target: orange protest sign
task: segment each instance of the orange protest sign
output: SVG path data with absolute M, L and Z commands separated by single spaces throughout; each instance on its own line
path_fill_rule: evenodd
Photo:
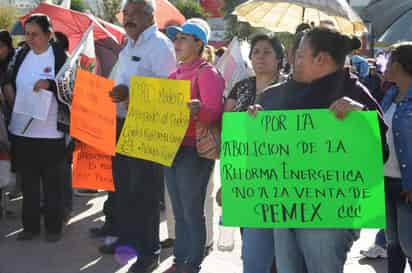
M 112 163 L 111 156 L 104 154 L 88 145 L 82 143 L 77 145 L 73 155 L 73 169 L 72 188 L 91 189 L 113 191 L 115 191 L 112 173 Z
M 79 69 L 77 72 L 72 101 L 70 133 L 73 137 L 97 149 L 106 154 L 111 155 L 115 155 L 116 135 L 116 106 L 111 100 L 108 94 L 110 90 L 114 87 L 115 82 Z

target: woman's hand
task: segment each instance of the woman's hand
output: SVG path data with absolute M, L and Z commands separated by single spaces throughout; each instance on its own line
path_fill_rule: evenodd
M 34 92 L 38 92 L 43 89 L 44 90 L 49 90 L 50 86 L 50 85 L 48 80 L 40 79 L 42 80 L 38 80 L 35 84 L 33 90 Z
M 199 114 L 201 106 L 201 101 L 197 99 L 194 99 L 187 103 L 187 105 L 190 110 L 191 117 L 192 116 L 197 116 Z
M 254 104 L 256 105 L 250 105 L 247 110 L 247 111 L 251 117 L 255 118 L 258 111 L 262 111 L 264 110 L 262 106 L 258 104 Z
M 347 115 L 349 113 L 353 111 L 359 111 L 365 109 L 364 105 L 356 101 L 355 101 L 348 97 L 342 97 L 336 101 L 330 106 L 329 110 L 335 113 L 336 117 L 339 119 L 344 119 Z

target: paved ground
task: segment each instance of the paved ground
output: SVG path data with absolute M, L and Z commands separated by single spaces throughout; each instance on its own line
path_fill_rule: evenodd
M 102 192 L 101 196 L 90 199 L 82 197 L 75 197 L 75 213 L 65 229 L 64 239 L 55 244 L 45 243 L 42 237 L 30 242 L 18 242 L 15 237 L 20 228 L 19 209 L 21 201 L 11 202 L 10 209 L 16 214 L 0 220 L 0 273 L 75 273 L 79 272 L 90 273 L 125 273 L 133 260 L 129 260 L 128 264 L 124 262 L 124 257 L 102 256 L 98 253 L 97 248 L 102 242 L 89 238 L 87 230 L 91 227 L 100 225 L 103 219 L 101 211 L 105 196 Z M 361 237 L 352 248 L 345 269 L 345 273 L 386 273 L 386 260 L 376 260 L 360 259 L 359 250 L 368 247 L 373 240 L 376 230 L 363 230 Z M 236 247 L 234 251 L 229 253 L 214 251 L 207 257 L 203 265 L 202 273 L 242 273 L 242 267 L 240 257 L 240 239 L 239 236 L 236 240 Z M 172 262 L 170 250 L 162 252 L 162 263 L 156 273 L 164 271 Z M 166 237 L 166 225 L 162 220 L 161 229 L 161 240 Z M 218 208 L 215 208 L 215 215 L 219 215 Z

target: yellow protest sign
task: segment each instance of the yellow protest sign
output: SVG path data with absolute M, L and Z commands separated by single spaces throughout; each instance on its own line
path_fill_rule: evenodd
M 128 156 L 152 161 L 167 166 L 171 166 L 177 152 L 184 137 L 189 124 L 190 116 L 189 110 L 186 104 L 190 99 L 190 81 L 175 80 L 141 77 L 132 77 L 131 82 L 130 99 L 128 112 L 123 129 L 116 148 L 118 153 Z

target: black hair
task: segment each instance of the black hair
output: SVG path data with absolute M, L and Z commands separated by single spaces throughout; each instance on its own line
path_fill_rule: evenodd
M 317 56 L 320 52 L 324 52 L 329 54 L 337 65 L 342 66 L 344 65 L 345 59 L 348 54 L 353 51 L 354 47 L 354 40 L 346 35 L 342 34 L 335 30 L 327 28 L 321 27 L 315 27 L 307 32 L 304 37 L 308 39 L 310 44 L 313 51 L 313 56 Z
M 226 52 L 227 48 L 223 46 L 215 50 L 215 55 L 219 57 L 224 56 L 222 55 Z
M 301 41 L 305 34 L 306 33 L 309 31 L 307 29 L 296 33 L 295 34 L 293 37 L 292 48 L 292 55 L 295 55 L 297 50 L 299 46 Z
M 51 33 L 53 32 L 50 18 L 46 15 L 37 13 L 38 14 L 32 14 L 26 21 L 24 25 L 26 26 L 27 24 L 34 23 L 38 25 L 42 31 L 43 33 L 48 34 L 46 33 Z
M 14 49 L 11 35 L 10 34 L 7 30 L 0 30 L 0 42 L 2 42 L 8 49 L 8 53 L 6 57 L 5 55 L 5 59 L 0 60 L 0 82 L 2 83 L 5 78 L 6 73 L 8 66 L 14 55 L 15 50 Z
M 396 62 L 400 64 L 405 72 L 411 76 L 412 76 L 412 43 L 407 43 L 409 44 L 400 44 L 396 45 L 391 48 L 391 63 Z
M 355 50 L 357 50 L 361 48 L 362 44 L 361 40 L 357 37 L 355 36 L 350 37 L 351 41 L 350 43 L 352 51 Z
M 10 50 L 13 50 L 13 43 L 12 38 L 10 34 L 7 30 L 0 30 L 0 42 L 4 43 Z
M 67 35 L 64 34 L 64 33 L 56 31 L 54 34 L 56 39 L 57 44 L 58 44 L 66 51 L 70 50 L 69 49 L 69 41 Z
M 298 33 L 308 29 L 311 29 L 312 28 L 311 25 L 310 25 L 307 23 L 302 23 L 298 25 L 296 29 L 295 33 Z
M 279 61 L 279 65 L 278 69 L 282 68 L 284 56 L 284 47 L 280 41 L 277 37 L 273 35 L 262 34 L 258 34 L 253 36 L 252 37 L 250 43 L 251 45 L 249 55 L 249 59 L 251 59 L 252 53 L 254 48 L 259 41 L 267 41 L 272 47 L 275 53 L 277 58 Z
M 10 34 L 7 30 L 0 30 L 0 42 L 4 43 L 8 48 L 8 55 L 6 59 L 4 60 L 8 63 L 12 58 L 14 54 L 15 50 L 14 50 L 12 38 Z

